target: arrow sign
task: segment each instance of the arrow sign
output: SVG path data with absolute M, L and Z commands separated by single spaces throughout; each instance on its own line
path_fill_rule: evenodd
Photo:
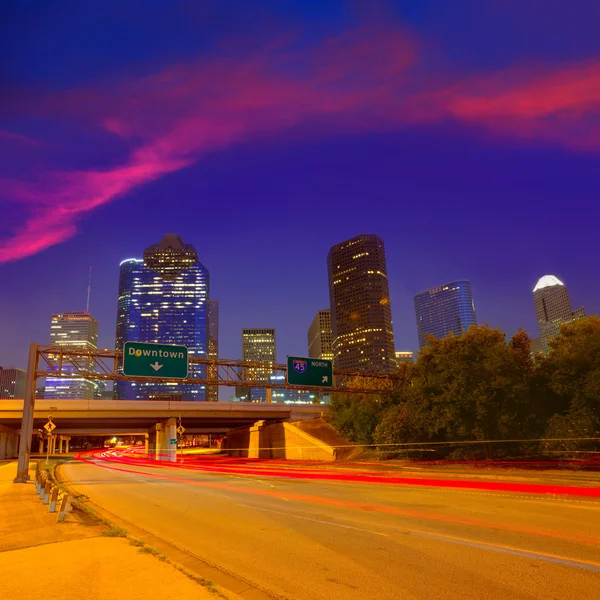
M 334 383 L 333 376 L 333 368 L 332 361 L 324 359 L 318 359 L 306 357 L 287 356 L 287 385 L 303 389 L 314 387 L 332 388 Z
M 185 379 L 188 374 L 188 351 L 185 346 L 149 343 L 143 342 L 125 342 L 123 350 L 123 375 L 133 377 L 147 377 L 163 379 Z

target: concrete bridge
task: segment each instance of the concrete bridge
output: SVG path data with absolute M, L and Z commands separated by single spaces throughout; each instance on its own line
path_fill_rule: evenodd
M 229 430 L 252 425 L 259 421 L 272 422 L 295 421 L 321 416 L 329 408 L 325 405 L 304 405 L 228 402 L 144 401 L 107 400 L 36 400 L 33 419 L 33 432 L 43 428 L 51 414 L 56 428 L 53 432 L 55 439 L 66 438 L 75 435 L 87 436 L 96 435 L 144 435 L 148 452 L 169 459 L 177 447 L 169 442 L 177 437 L 175 431 L 180 419 L 188 434 L 213 433 L 226 434 Z M 23 410 L 24 400 L 0 400 L 0 459 L 16 457 Z

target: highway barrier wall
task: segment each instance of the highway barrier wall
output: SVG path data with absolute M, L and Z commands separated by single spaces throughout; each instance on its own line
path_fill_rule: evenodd
M 311 460 L 332 461 L 342 458 L 349 458 L 360 451 L 338 435 L 333 427 L 321 418 L 291 422 L 275 422 L 257 421 L 253 426 L 234 429 L 229 431 L 222 444 L 221 449 L 232 456 L 251 458 L 273 458 L 295 460 Z

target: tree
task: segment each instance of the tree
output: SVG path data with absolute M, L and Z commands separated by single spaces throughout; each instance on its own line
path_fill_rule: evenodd
M 348 383 L 348 392 L 333 394 L 331 405 L 331 422 L 340 434 L 349 440 L 358 444 L 369 445 L 373 444 L 374 431 L 383 414 L 388 407 L 398 403 L 410 386 L 414 365 L 410 363 L 401 363 L 398 372 L 394 374 L 393 387 L 389 387 L 390 382 L 384 379 L 378 381 L 371 378 L 358 376 Z M 352 392 L 351 389 L 362 390 L 371 387 L 380 390 L 376 393 L 362 393 Z
M 535 368 L 530 356 L 530 341 L 524 332 L 518 332 L 507 347 L 502 331 L 484 326 L 474 326 L 460 336 L 450 336 L 440 340 L 432 339 L 430 345 L 422 350 L 415 369 L 407 407 L 411 410 L 413 426 L 417 430 L 421 427 L 429 439 L 437 441 L 480 441 L 503 439 L 524 434 L 522 414 L 526 405 L 530 379 Z M 483 446 L 487 458 L 493 454 L 493 446 L 486 442 Z
M 600 437 L 600 422 L 586 404 L 581 400 L 575 400 L 572 407 L 564 414 L 555 414 L 548 421 L 544 437 L 547 441 L 541 444 L 542 450 L 549 452 L 556 456 L 570 456 L 577 457 L 580 452 L 592 451 L 598 448 L 598 443 L 593 440 L 577 440 L 572 438 L 589 438 Z
M 549 341 L 550 352 L 543 361 L 542 368 L 548 380 L 550 390 L 556 394 L 559 399 L 556 408 L 558 413 L 565 414 L 570 410 L 580 410 L 584 405 L 596 419 L 600 419 L 600 318 L 596 316 L 589 316 L 561 326 L 559 335 Z

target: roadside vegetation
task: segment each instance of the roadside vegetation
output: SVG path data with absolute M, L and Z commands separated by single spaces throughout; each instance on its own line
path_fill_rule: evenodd
M 431 345 L 422 350 L 416 363 L 401 363 L 402 386 L 393 394 L 333 394 L 331 420 L 339 433 L 354 443 L 377 448 L 381 456 L 411 458 L 476 459 L 505 458 L 542 455 L 554 458 L 588 457 L 600 452 L 600 442 L 584 438 L 600 438 L 600 317 L 590 316 L 561 326 L 560 334 L 550 342 L 551 348 L 547 356 L 531 354 L 531 339 L 521 329 L 508 342 L 501 331 L 485 326 L 474 326 L 462 335 L 448 337 L 441 340 L 431 339 Z

